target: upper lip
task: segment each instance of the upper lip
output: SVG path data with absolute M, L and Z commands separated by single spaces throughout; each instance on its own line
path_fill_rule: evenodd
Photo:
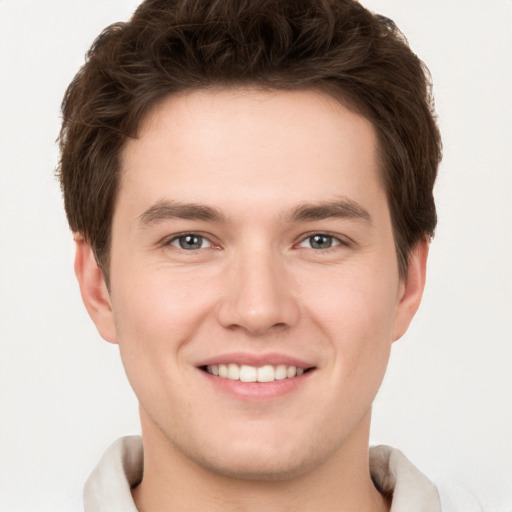
M 242 352 L 233 352 L 216 355 L 199 362 L 198 367 L 202 367 L 207 366 L 223 364 L 230 364 L 245 365 L 257 367 L 268 365 L 276 366 L 280 365 L 293 366 L 304 369 L 315 367 L 315 365 L 303 359 L 288 355 L 276 353 L 257 354 Z

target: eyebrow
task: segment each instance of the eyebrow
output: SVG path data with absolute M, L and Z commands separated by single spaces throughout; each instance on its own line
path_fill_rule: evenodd
M 371 224 L 371 217 L 368 211 L 358 203 L 348 199 L 340 199 L 340 200 L 328 202 L 308 203 L 300 205 L 292 210 L 285 216 L 285 220 L 290 223 L 302 221 L 314 221 L 334 218 L 360 220 Z
M 199 220 L 204 221 L 217 222 L 222 223 L 226 220 L 223 214 L 218 210 L 206 205 L 191 203 L 183 203 L 175 201 L 162 200 L 144 211 L 139 217 L 140 224 L 147 225 L 158 223 L 165 220 L 174 219 Z
M 158 223 L 165 220 L 174 219 L 196 220 L 221 223 L 226 223 L 226 218 L 220 210 L 206 205 L 193 203 L 183 203 L 178 201 L 162 200 L 148 208 L 139 216 L 139 220 L 142 225 L 149 225 Z M 360 220 L 371 223 L 371 217 L 367 210 L 354 201 L 345 199 L 328 202 L 306 203 L 298 206 L 285 214 L 283 219 L 288 223 L 323 220 L 331 218 L 351 219 Z

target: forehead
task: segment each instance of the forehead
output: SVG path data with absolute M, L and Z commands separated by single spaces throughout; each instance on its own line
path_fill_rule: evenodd
M 264 91 L 247 88 L 191 91 L 170 96 L 155 106 L 140 125 L 138 137 L 127 142 L 121 156 L 121 179 L 120 196 L 129 195 L 130 202 L 145 203 L 168 198 L 195 202 L 224 201 L 226 207 L 267 204 L 278 204 L 293 208 L 294 202 L 332 199 L 348 192 L 357 195 L 367 190 L 381 192 L 377 153 L 377 137 L 370 121 L 347 108 L 328 94 L 312 90 L 296 91 Z

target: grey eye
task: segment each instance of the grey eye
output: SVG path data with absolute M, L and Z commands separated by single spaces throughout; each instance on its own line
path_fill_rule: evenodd
M 176 237 L 172 240 L 170 244 L 181 249 L 186 250 L 197 250 L 202 249 L 211 245 L 209 241 L 203 237 L 199 235 L 191 234 L 187 234 Z
M 327 249 L 339 244 L 338 240 L 332 236 L 324 234 L 316 234 L 306 238 L 301 242 L 300 246 L 315 249 Z

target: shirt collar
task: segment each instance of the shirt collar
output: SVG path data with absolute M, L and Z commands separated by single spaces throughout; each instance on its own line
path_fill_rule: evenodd
M 143 463 L 142 439 L 138 436 L 130 436 L 119 439 L 109 448 L 87 481 L 84 488 L 84 504 L 85 512 L 137 512 L 131 493 L 131 488 L 137 485 L 142 479 Z M 379 491 L 388 496 L 392 496 L 391 512 L 441 512 L 439 497 L 436 488 L 400 451 L 387 446 L 378 446 L 370 448 L 370 469 L 372 478 Z
M 388 496 L 392 496 L 392 504 L 390 512 L 406 512 L 414 510 L 416 512 L 441 512 L 440 499 L 435 485 L 431 482 L 398 450 L 387 446 L 382 445 L 370 448 L 370 471 L 374 483 L 381 493 Z

